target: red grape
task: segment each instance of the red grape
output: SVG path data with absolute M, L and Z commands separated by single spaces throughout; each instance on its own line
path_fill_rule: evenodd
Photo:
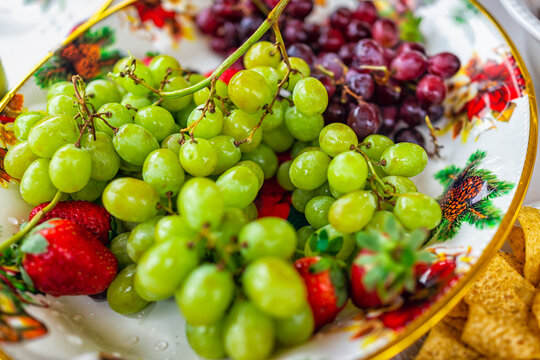
M 238 29 L 238 33 L 240 38 L 242 42 L 246 41 L 257 29 L 262 23 L 263 19 L 259 17 L 253 16 L 247 16 L 243 17 L 239 24 Z
M 397 47 L 396 52 L 398 54 L 405 51 L 409 51 L 414 50 L 422 53 L 425 54 L 425 50 L 424 45 L 416 42 L 403 42 Z
M 372 30 L 372 34 L 373 38 L 379 42 L 383 47 L 391 48 L 398 44 L 399 40 L 399 30 L 395 22 L 389 19 L 381 18 L 376 21 L 373 25 Z
M 318 42 L 320 46 L 323 51 L 332 52 L 337 52 L 345 43 L 342 33 L 338 30 L 333 28 L 329 28 L 321 32 Z
M 459 58 L 455 55 L 451 53 L 447 52 L 443 52 L 433 56 L 429 59 L 428 68 L 429 73 L 440 76 L 445 79 L 449 78 L 456 74 L 460 67 L 461 66 Z
M 427 61 L 425 56 L 421 53 L 417 51 L 413 50 L 411 51 L 405 51 L 397 55 L 392 61 L 390 66 L 394 78 L 398 80 L 404 81 L 408 81 L 413 80 L 418 78 L 425 73 L 427 66 Z
M 338 54 L 341 59 L 345 65 L 351 65 L 352 60 L 353 60 L 355 44 L 353 43 L 347 43 L 339 50 Z
M 317 73 L 313 73 L 312 76 L 318 79 L 324 86 L 328 94 L 329 99 L 330 98 L 334 95 L 336 88 L 334 82 L 334 81 L 330 76 L 323 74 Z
M 308 40 L 309 36 L 307 32 L 304 27 L 303 21 L 296 19 L 290 19 L 286 22 L 283 33 L 283 36 L 286 42 L 290 44 L 299 43 L 304 43 Z
M 312 0 L 291 0 L 289 4 L 286 9 L 287 14 L 294 18 L 302 20 L 306 17 L 312 12 L 313 8 L 313 4 Z
M 344 69 L 344 65 L 339 56 L 336 53 L 331 52 L 327 53 L 320 54 L 317 60 L 317 63 L 327 70 L 333 73 L 335 79 L 339 79 L 343 75 Z
M 443 79 L 440 76 L 428 74 L 421 79 L 417 85 L 416 90 L 416 95 L 421 104 L 440 104 L 444 99 L 446 95 L 446 86 Z
M 240 20 L 243 15 L 242 11 L 238 3 L 234 0 L 217 0 L 214 4 L 213 9 L 216 15 L 220 17 L 225 20 L 232 21 L 236 21 Z
M 316 57 L 312 50 L 308 45 L 301 43 L 296 43 L 292 45 L 287 49 L 287 53 L 289 57 L 297 57 L 301 58 L 307 62 L 308 64 L 312 65 L 315 63 Z
M 353 130 L 360 140 L 365 137 L 378 131 L 381 123 L 381 116 L 379 108 L 373 103 L 362 102 L 353 106 L 348 116 L 347 123 Z
M 345 36 L 347 40 L 351 42 L 355 42 L 361 39 L 371 37 L 371 32 L 370 25 L 363 21 L 356 19 L 352 19 L 347 25 L 345 31 Z
M 378 102 L 383 105 L 393 105 L 398 103 L 401 97 L 402 91 L 400 83 L 394 79 L 390 78 L 386 84 L 382 85 L 377 85 L 376 90 L 376 94 Z
M 378 17 L 377 10 L 375 6 L 372 1 L 360 1 L 356 9 L 353 14 L 355 18 L 368 23 L 372 24 L 376 21 Z
M 206 8 L 199 13 L 196 18 L 196 23 L 199 28 L 201 32 L 207 35 L 215 35 L 220 25 L 220 23 L 214 11 L 210 8 Z
M 407 142 L 414 143 L 420 146 L 425 147 L 425 141 L 422 135 L 415 129 L 411 127 L 407 127 L 409 128 L 405 128 L 398 130 L 394 136 L 394 140 L 396 143 L 401 142 Z
M 396 106 L 385 106 L 381 108 L 382 116 L 383 120 L 381 125 L 379 129 L 379 133 L 387 135 L 393 131 L 397 121 L 398 110 Z
M 332 102 L 327 108 L 324 114 L 324 118 L 326 123 L 332 123 L 337 122 L 344 123 L 347 121 L 348 111 L 348 107 L 344 104 L 340 102 Z
M 375 84 L 371 75 L 366 73 L 363 73 L 351 67 L 345 76 L 345 83 L 349 89 L 357 95 L 361 96 L 363 100 L 369 100 L 372 96 L 375 88 Z
M 339 7 L 341 8 L 336 9 L 330 16 L 329 20 L 332 27 L 337 29 L 344 30 L 350 22 L 351 21 L 352 13 L 349 9 L 344 7 Z
M 434 105 L 429 106 L 427 110 L 428 114 L 429 117 L 431 122 L 434 123 L 441 119 L 444 113 L 444 108 L 442 105 L 438 105 L 432 104 Z
M 355 47 L 353 62 L 353 66 L 359 67 L 361 65 L 369 65 L 380 66 L 385 64 L 383 50 L 379 43 L 372 39 L 363 39 L 358 41 Z
M 400 108 L 399 113 L 401 119 L 411 126 L 415 126 L 419 125 L 423 123 L 427 114 L 427 113 L 420 105 L 417 99 L 411 96 L 404 100 Z

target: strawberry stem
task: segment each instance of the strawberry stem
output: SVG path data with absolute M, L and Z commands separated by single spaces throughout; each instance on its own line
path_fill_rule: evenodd
M 63 194 L 61 191 L 57 191 L 57 192 L 51 202 L 46 206 L 35 214 L 35 215 L 22 229 L 0 244 L 0 254 L 4 252 L 7 248 L 16 243 L 20 240 L 35 227 L 45 214 L 52 210 L 60 200 Z

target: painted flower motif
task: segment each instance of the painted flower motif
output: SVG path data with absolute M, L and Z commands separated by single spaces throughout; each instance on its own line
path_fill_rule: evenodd
M 134 4 L 138 18 L 136 22 L 137 27 L 143 27 L 144 25 L 151 24 L 157 28 L 166 30 L 176 42 L 181 38 L 193 38 L 191 26 L 184 26 L 189 23 L 189 19 L 185 14 L 191 11 L 189 3 L 185 1 L 175 0 L 141 0 Z

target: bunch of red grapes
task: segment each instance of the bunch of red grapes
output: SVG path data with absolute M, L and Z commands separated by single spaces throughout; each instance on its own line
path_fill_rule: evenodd
M 416 127 L 425 123 L 426 116 L 435 124 L 442 116 L 444 111 L 442 103 L 446 95 L 445 79 L 452 77 L 460 68 L 460 61 L 453 53 L 445 52 L 428 56 L 422 43 L 401 41 L 398 25 L 391 19 L 379 17 L 376 7 L 371 1 L 360 1 L 355 9 L 339 7 L 321 25 L 304 20 L 313 11 L 313 0 L 291 0 L 279 22 L 289 56 L 302 58 L 310 65 L 313 77 L 318 78 L 326 87 L 330 101 L 324 116 L 327 123 L 338 122 L 347 123 L 356 133 L 359 139 L 375 133 L 392 136 L 396 142 L 410 142 L 425 146 L 425 140 Z M 206 9 L 197 16 L 197 24 L 202 32 L 211 36 L 211 48 L 218 53 L 227 54 L 233 51 L 249 37 L 262 22 L 265 16 L 261 10 L 250 1 L 230 0 L 216 0 L 211 8 Z M 263 0 L 270 9 L 277 4 L 279 0 Z

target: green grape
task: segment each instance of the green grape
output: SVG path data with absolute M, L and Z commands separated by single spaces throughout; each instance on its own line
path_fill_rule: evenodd
M 247 70 L 243 70 L 236 73 L 231 79 L 228 86 L 228 93 L 231 100 L 237 107 L 247 112 L 252 113 L 256 112 L 262 109 L 263 106 L 271 102 L 273 95 L 264 77 L 255 71 Z
M 156 207 L 159 200 L 159 196 L 156 190 L 150 185 L 141 180 L 130 178 L 117 178 L 108 184 L 103 192 L 102 201 L 105 208 L 111 215 L 121 220 L 131 222 L 144 222 L 157 214 Z
M 301 141 L 310 141 L 316 139 L 319 135 L 324 126 L 324 120 L 323 116 L 319 114 L 307 115 L 300 112 L 296 106 L 294 106 L 287 109 L 285 113 L 285 123 L 291 134 L 297 139 Z
M 250 204 L 244 208 L 244 212 L 250 221 L 252 221 L 258 218 L 258 210 L 255 204 L 253 203 Z
M 224 210 L 225 205 L 223 196 L 218 186 L 212 180 L 204 178 L 192 178 L 186 182 L 182 188 L 178 197 L 178 208 L 180 212 L 185 218 L 191 229 L 198 231 L 204 226 L 208 225 L 212 228 L 216 228 L 219 226 Z
M 284 100 L 276 100 L 273 105 L 270 113 L 266 115 L 260 127 L 265 131 L 271 130 L 276 128 L 280 126 L 280 125 L 284 123 L 285 115 L 286 112 L 290 106 L 288 101 Z
M 21 179 L 27 169 L 33 162 L 39 158 L 30 149 L 29 144 L 26 141 L 15 144 L 5 155 L 3 162 L 4 168 L 7 174 L 16 179 Z
M 293 266 L 281 258 L 273 257 L 264 257 L 254 261 L 247 266 L 242 276 L 243 289 L 248 297 L 254 304 L 258 308 L 271 316 L 279 318 L 286 318 L 292 316 L 301 310 L 306 305 L 307 297 L 307 292 L 304 282 Z M 296 242 L 293 247 L 296 248 Z
M 128 92 L 137 95 L 144 95 L 149 94 L 151 90 L 143 85 L 135 82 L 135 81 L 127 76 L 123 77 L 119 76 L 119 72 L 123 70 L 124 66 L 128 65 L 130 61 L 128 61 L 121 65 L 119 69 L 115 70 L 114 72 L 117 76 L 114 80 L 115 82 Z M 158 84 L 160 80 L 154 80 L 151 70 L 139 60 L 136 60 L 136 67 L 134 73 L 138 78 L 143 80 L 147 84 L 155 88 Z M 119 62 L 124 60 L 122 58 Z M 115 64 L 115 68 L 117 67 Z
M 136 265 L 132 264 L 123 269 L 112 282 L 107 290 L 107 301 L 111 309 L 121 314 L 132 314 L 143 310 L 149 303 L 149 302 L 141 298 L 136 292 L 133 285 L 136 272 Z
M 264 172 L 260 165 L 254 161 L 250 160 L 244 160 L 237 163 L 236 162 L 236 166 L 245 166 L 252 170 L 253 172 L 256 176 L 258 180 L 259 184 L 259 189 L 261 188 L 264 182 L 265 177 L 264 176 Z
M 98 181 L 90 178 L 86 186 L 82 189 L 76 192 L 70 194 L 71 198 L 74 200 L 95 201 L 101 197 L 103 191 L 107 185 L 107 182 L 103 181 Z
M 321 149 L 329 155 L 329 156 L 334 157 L 341 153 L 351 150 L 351 146 L 357 147 L 358 143 L 358 139 L 354 131 L 347 125 L 340 123 L 333 123 L 324 127 L 321 131 L 318 138 Z
M 274 323 L 275 325 L 275 332 L 277 341 L 283 345 L 290 346 L 298 345 L 307 341 L 313 333 L 315 328 L 315 320 L 310 306 L 304 306 L 299 312 L 288 318 L 280 319 L 275 319 Z
M 228 87 L 226 83 L 221 80 L 218 80 L 215 85 L 215 90 L 214 103 L 217 105 L 221 104 L 222 99 L 226 99 L 228 96 Z M 198 91 L 193 94 L 193 99 L 196 105 L 201 105 L 205 104 L 210 95 L 210 90 L 208 86 Z
M 158 217 L 155 217 L 148 220 L 140 223 L 133 228 L 129 235 L 126 246 L 126 251 L 128 255 L 134 262 L 138 262 L 141 257 L 146 251 L 149 248 L 155 243 L 154 238 L 155 233 L 155 229 L 157 222 L 162 218 Z
M 359 190 L 346 194 L 335 201 L 332 205 L 329 212 L 329 222 L 336 230 L 346 234 L 362 230 L 369 222 L 372 218 L 377 206 L 377 201 L 375 196 L 371 192 Z
M 197 73 L 189 73 L 185 75 L 188 82 L 192 85 L 194 85 L 206 80 L 207 77 L 201 74 Z
M 275 68 L 268 66 L 258 66 L 248 69 L 258 73 L 265 78 L 266 82 L 269 87 L 271 94 L 276 94 L 278 89 L 278 85 L 281 81 L 280 76 L 278 72 Z
M 58 148 L 66 144 L 75 143 L 79 136 L 79 132 L 76 121 L 68 116 L 64 115 L 45 117 L 31 129 L 28 136 L 28 143 L 32 152 L 38 156 L 45 158 L 51 158 Z
M 109 247 L 111 251 L 114 255 L 118 261 L 118 266 L 120 270 L 134 263 L 130 256 L 128 255 L 127 250 L 127 245 L 130 234 L 130 232 L 126 232 L 118 235 L 112 239 Z
M 180 162 L 185 171 L 194 176 L 199 177 L 207 176 L 213 173 L 217 166 L 218 160 L 218 156 L 217 152 L 209 140 L 201 138 L 196 138 L 193 140 L 187 140 L 181 147 L 179 155 Z
M 196 232 L 192 230 L 186 220 L 184 216 L 171 215 L 173 216 L 166 216 L 160 219 L 157 223 L 155 227 L 154 239 L 156 243 L 164 242 L 174 237 L 193 238 L 196 234 Z
M 293 161 L 290 167 L 290 178 L 292 182 L 297 188 L 305 190 L 313 190 L 324 184 L 327 180 L 327 170 L 331 160 L 327 154 L 321 151 L 308 151 L 301 154 L 296 158 Z
M 191 112 L 197 108 L 197 105 L 193 102 L 191 102 L 191 103 L 181 110 L 175 113 L 175 118 L 177 125 L 181 128 L 179 129 L 183 129 L 187 128 L 187 121 Z
M 131 117 L 133 118 L 138 110 L 148 106 L 152 105 L 152 101 L 145 96 L 131 94 L 127 93 L 122 99 L 121 104 L 126 107 L 130 113 Z
M 273 177 L 277 170 L 278 164 L 278 159 L 275 153 L 272 149 L 262 143 L 258 148 L 248 153 L 244 153 L 242 156 L 242 160 L 250 160 L 254 162 L 259 165 L 262 170 L 264 174 L 264 179 L 269 179 Z
M 310 225 L 306 225 L 297 230 L 297 249 L 303 251 L 305 247 L 305 245 L 307 241 L 310 237 L 317 229 L 316 229 Z
M 113 72 L 116 73 L 117 73 L 124 70 L 125 67 L 129 64 L 132 59 L 129 57 L 123 57 L 116 62 L 113 67 Z
M 49 167 L 50 159 L 40 158 L 31 163 L 24 173 L 22 177 L 19 190 L 24 201 L 31 205 L 35 206 L 52 200 L 55 195 L 57 190 L 49 179 Z
M 181 144 L 180 143 L 182 139 L 185 139 L 184 135 L 180 133 L 175 133 L 170 135 L 163 140 L 161 144 L 161 148 L 163 149 L 167 149 L 173 151 L 177 156 L 179 153 L 181 148 Z
M 192 325 L 211 325 L 219 321 L 224 315 L 232 301 L 235 293 L 235 285 L 232 274 L 228 271 L 220 268 L 215 264 L 203 264 L 196 269 L 187 277 L 182 286 L 175 294 L 176 301 L 186 320 L 186 322 Z
M 238 301 L 232 308 L 225 318 L 225 324 L 223 330 L 223 341 L 226 354 L 233 360 L 263 360 L 269 357 L 274 347 L 274 336 L 275 334 L 273 321 L 270 317 L 256 308 L 251 302 L 245 301 Z
M 356 248 L 356 243 L 353 236 L 350 234 L 344 234 L 336 230 L 333 226 L 329 224 L 317 230 L 314 234 L 318 236 L 323 232 L 326 232 L 329 245 L 327 247 L 336 247 L 340 245 L 339 250 L 334 254 L 331 255 L 339 260 L 347 260 L 354 252 Z M 321 255 L 321 252 L 318 250 L 317 243 L 314 241 L 318 238 L 310 236 L 306 241 L 304 249 L 305 256 L 314 256 Z M 341 242 L 341 244 L 334 244 L 334 242 Z
M 296 141 L 293 145 L 291 149 L 291 158 L 294 159 L 305 149 L 309 147 L 309 146 L 307 143 L 299 141 Z
M 134 119 L 134 123 L 143 127 L 149 131 L 159 141 L 161 141 L 174 132 L 174 128 L 175 122 L 173 117 L 170 112 L 163 108 L 158 106 L 148 106 L 138 111 Z
M 264 131 L 263 136 L 263 143 L 270 147 L 274 151 L 279 153 L 287 151 L 294 144 L 295 138 L 291 134 L 286 126 L 283 124 L 271 130 Z
M 121 157 L 120 164 L 120 170 L 125 173 L 129 173 L 132 177 L 139 178 L 140 180 L 142 171 L 142 166 L 139 166 L 131 164 L 127 162 L 123 159 Z
M 329 223 L 328 218 L 329 209 L 335 200 L 332 196 L 316 196 L 307 203 L 305 207 L 305 215 L 307 220 L 310 225 L 317 229 L 321 228 Z
M 95 123 L 96 129 L 105 133 L 111 137 L 115 136 L 112 128 L 105 123 L 105 121 L 110 125 L 118 128 L 123 125 L 129 123 L 133 123 L 133 117 L 129 110 L 123 105 L 118 103 L 107 103 L 99 108 L 98 113 L 105 114 L 102 116 L 105 120 L 98 118 L 95 119 Z
M 121 95 L 115 83 L 111 81 L 107 80 L 98 79 L 89 82 L 86 87 L 86 95 L 89 99 L 89 103 L 94 109 L 98 109 L 105 104 L 113 102 L 118 103 L 121 101 Z
M 135 290 L 141 298 L 150 301 L 156 301 L 165 299 L 173 295 L 175 291 L 182 283 L 189 273 L 197 267 L 199 260 L 197 251 L 190 248 L 184 239 L 180 238 L 174 238 L 167 241 L 154 245 L 147 250 L 138 262 L 137 271 L 135 275 L 134 286 Z
M 412 230 L 419 228 L 424 228 L 428 230 L 432 230 L 440 223 L 442 216 L 442 212 L 439 204 L 432 198 L 424 194 L 416 192 L 409 192 L 399 196 L 394 207 L 393 213 L 407 229 Z
M 283 219 L 275 217 L 265 217 L 254 221 L 243 227 L 239 235 L 238 241 L 241 245 L 241 252 L 246 261 L 252 261 L 267 256 L 273 256 L 285 259 L 290 258 L 296 248 L 297 242 L 295 229 L 290 223 Z
M 20 141 L 27 140 L 30 131 L 33 127 L 36 124 L 45 117 L 45 113 L 34 111 L 25 112 L 18 115 L 14 122 L 13 129 L 15 137 Z
M 186 107 L 192 102 L 193 96 L 191 94 L 176 98 L 165 99 L 161 102 L 160 106 L 166 109 L 171 112 L 178 111 Z M 164 85 L 162 90 L 165 92 L 170 92 L 185 89 L 191 85 L 181 76 L 174 76 L 167 79 L 167 83 Z
M 180 64 L 173 56 L 162 54 L 164 55 L 160 55 L 154 56 L 148 65 L 148 67 L 152 73 L 152 77 L 157 82 L 161 82 L 167 76 L 181 76 Z
M 306 115 L 310 116 L 323 113 L 325 111 L 328 104 L 328 95 L 325 87 L 318 79 L 311 77 L 306 77 L 306 78 L 299 80 L 294 88 L 293 96 L 293 100 L 298 111 Z
M 293 92 L 294 89 L 299 80 L 300 80 L 311 75 L 311 71 L 309 66 L 306 61 L 301 58 L 295 57 L 289 57 L 290 66 L 293 69 L 298 71 L 289 73 L 289 79 L 285 87 L 288 91 Z M 280 79 L 283 79 L 285 77 L 287 70 L 287 66 L 285 62 L 281 61 L 277 69 L 280 75 Z
M 316 196 L 323 196 L 325 195 L 332 196 L 332 191 L 331 193 L 330 187 L 328 182 L 326 182 L 318 188 L 314 190 L 315 197 Z
M 306 190 L 300 189 L 296 188 L 298 189 L 294 189 L 293 194 L 292 192 L 291 202 L 294 208 L 298 211 L 302 213 L 304 213 L 305 209 L 305 207 L 310 200 L 314 197 L 316 196 L 313 190 Z
M 198 355 L 207 359 L 222 359 L 227 357 L 223 343 L 223 321 L 220 321 L 215 324 L 204 326 L 194 326 L 186 323 L 186 337 L 190 346 Z
M 381 161 L 383 164 L 384 171 L 389 175 L 393 175 L 411 177 L 417 175 L 423 171 L 427 164 L 428 159 L 426 151 L 421 146 L 412 143 L 402 142 L 389 147 L 385 150 L 381 156 Z
M 226 206 L 231 206 L 243 208 L 255 200 L 259 189 L 259 182 L 257 177 L 252 170 L 245 166 L 235 166 L 226 171 L 217 179 L 216 184 L 222 193 Z
M 409 192 L 417 192 L 418 190 L 416 186 L 413 181 L 406 177 L 400 176 L 386 176 L 381 179 L 385 184 L 390 185 L 386 188 L 392 193 L 401 194 Z M 395 196 L 390 199 L 390 201 L 396 201 L 398 196 Z
M 327 173 L 329 186 L 341 193 L 346 193 L 364 188 L 366 184 L 368 176 L 368 167 L 366 161 L 362 155 L 353 150 L 339 153 L 329 164 Z
M 145 160 L 143 166 L 142 174 L 143 180 L 153 186 L 157 191 L 160 196 L 164 196 L 168 193 L 170 193 L 174 196 L 178 193 L 185 180 L 185 174 L 180 164 L 178 156 L 173 151 L 166 149 L 158 149 L 151 152 Z
M 260 66 L 265 66 L 275 68 L 280 64 L 281 58 L 279 50 L 275 46 L 274 44 L 268 41 L 259 41 L 251 46 L 245 54 L 243 58 L 243 63 L 245 68 L 249 69 Z
M 235 109 L 224 119 L 223 128 L 223 134 L 231 136 L 237 141 L 242 141 L 248 138 L 248 137 L 259 121 L 257 114 L 250 114 L 240 109 Z M 262 129 L 258 128 L 254 133 L 250 142 L 245 142 L 240 145 L 240 150 L 245 153 L 252 151 L 258 147 L 262 140 L 263 134 Z
M 48 100 L 47 105 L 46 111 L 50 116 L 59 115 L 65 115 L 73 118 L 79 113 L 78 109 L 76 105 L 76 100 L 74 97 L 66 95 L 58 95 Z
M 394 145 L 394 142 L 386 136 L 377 134 L 373 134 L 366 137 L 362 142 L 363 145 L 360 146 L 360 148 L 372 161 L 379 162 L 384 151 L 388 148 Z
M 113 145 L 119 156 L 129 164 L 137 166 L 142 166 L 148 154 L 154 150 L 159 148 L 159 143 L 152 133 L 140 125 L 129 123 L 121 126 L 113 138 Z
M 87 150 L 79 148 L 72 144 L 66 144 L 57 150 L 53 156 L 49 165 L 49 176 L 54 186 L 59 190 L 66 193 L 72 193 L 83 189 L 87 184 L 90 178 L 92 162 L 91 156 Z
M 290 179 L 289 172 L 292 162 L 293 161 L 289 160 L 279 165 L 277 172 L 277 175 L 276 175 L 278 183 L 282 188 L 288 191 L 292 191 L 296 188 L 295 187 L 291 181 Z
M 238 163 L 241 158 L 241 151 L 235 144 L 234 138 L 230 136 L 226 135 L 220 135 L 215 137 L 214 137 L 209 140 L 212 145 L 216 151 L 218 157 L 216 166 L 212 174 L 213 175 L 218 175 L 229 169 L 233 166 Z
M 346 193 L 338 191 L 334 187 L 330 186 L 329 185 L 330 195 L 337 199 L 346 194 Z M 366 187 L 370 185 L 368 184 L 367 184 Z
M 381 210 L 375 212 L 372 219 L 371 220 L 365 228 L 365 231 L 373 230 L 374 231 L 385 231 L 385 224 L 388 220 L 390 218 L 394 218 L 392 219 L 397 220 L 393 213 L 389 211 Z
M 214 108 L 214 112 L 206 111 L 203 117 L 203 107 L 197 107 L 189 116 L 187 122 L 187 126 L 194 126 L 193 124 L 199 121 L 193 130 L 193 134 L 195 137 L 199 137 L 208 139 L 216 136 L 220 134 L 222 130 L 224 120 L 222 112 L 218 108 Z
M 237 237 L 241 230 L 250 220 L 246 214 L 242 209 L 234 207 L 230 207 L 225 209 L 221 224 L 218 230 L 212 233 L 217 237 L 217 248 L 218 252 L 223 253 L 225 247 L 230 244 L 233 239 L 233 237 Z
M 50 86 L 47 91 L 47 100 L 48 100 L 58 95 L 66 95 L 74 97 L 75 95 L 75 91 L 73 83 L 68 81 L 61 81 L 56 83 L 55 83 Z
M 113 178 L 118 172 L 120 165 L 120 158 L 116 152 L 111 137 L 104 132 L 96 131 L 94 141 L 94 137 L 91 133 L 85 134 L 82 138 L 81 145 L 90 155 L 92 164 L 90 177 L 95 180 L 100 181 L 107 181 Z

